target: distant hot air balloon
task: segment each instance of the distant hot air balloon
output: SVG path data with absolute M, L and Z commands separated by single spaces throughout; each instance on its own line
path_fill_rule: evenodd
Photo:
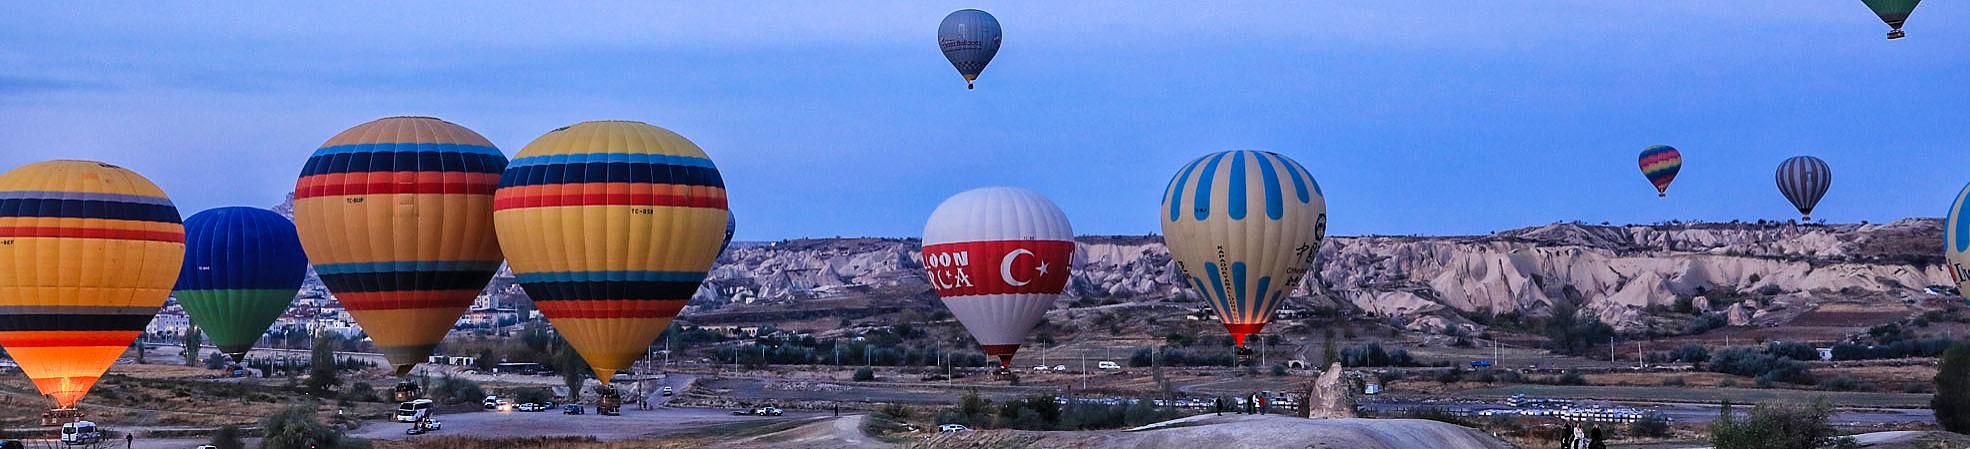
M 184 230 L 176 207 L 155 184 L 133 171 L 101 162 L 60 160 L 28 164 L 0 175 L 0 344 L 43 394 L 53 399 L 59 409 L 71 409 L 141 333 L 168 297 L 184 254 Z
M 1666 196 L 1666 190 L 1678 173 L 1682 164 L 1682 158 L 1679 151 L 1672 147 L 1664 145 L 1653 145 L 1642 151 L 1638 159 L 1639 166 L 1644 175 L 1655 187 L 1658 191 L 1659 197 Z
M 391 117 L 365 123 L 339 133 L 320 147 L 306 164 L 296 185 L 294 213 L 299 237 L 319 277 L 402 377 L 417 364 L 425 361 L 498 269 L 503 258 L 492 228 L 493 191 L 508 160 L 483 136 L 459 125 L 429 117 Z
M 511 271 L 545 317 L 582 357 L 606 387 L 616 372 L 630 367 L 660 335 L 696 291 L 719 252 L 719 239 L 729 217 L 723 181 L 711 160 L 698 146 L 672 131 L 639 122 L 597 121 L 580 123 L 548 132 L 523 148 L 500 180 L 495 216 L 500 244 L 507 249 Z
M 724 237 L 720 249 L 721 254 L 727 249 L 732 241 L 736 227 L 736 217 L 728 210 L 727 217 L 727 222 L 725 228 Z
M 975 9 L 964 9 L 953 12 L 943 19 L 938 31 L 938 41 L 941 51 L 967 81 L 967 88 L 971 89 L 978 76 L 999 50 L 1002 38 L 1002 30 L 997 20 L 991 14 Z
M 1263 151 L 1229 151 L 1211 154 L 1193 161 L 1178 171 L 1167 188 L 1158 213 L 1167 246 L 1189 285 L 1205 297 L 1236 341 L 1241 354 L 1249 353 L 1244 344 L 1247 336 L 1258 333 L 1309 270 L 1326 232 L 1326 205 L 1319 185 L 1305 168 L 1285 156 Z
M 1075 245 L 1071 227 L 1063 211 L 1042 195 L 1022 188 L 988 187 L 959 193 L 940 204 L 930 216 L 923 233 L 922 262 L 934 291 L 982 347 L 987 355 L 999 358 L 1003 376 L 1018 348 L 1059 296 L 1068 282 Z
M 1921 0 L 1862 0 L 1882 21 L 1891 27 L 1891 31 L 1887 35 L 1888 39 L 1898 39 L 1906 36 L 1902 28 L 1905 22 Z
M 281 215 L 266 209 L 246 207 L 225 207 L 198 212 L 184 221 L 187 249 L 174 296 L 211 343 L 238 364 L 257 340 L 291 304 L 306 275 L 307 259 L 293 223 Z
M 1810 214 L 1829 188 L 1832 176 L 1830 168 L 1824 161 L 1812 156 L 1796 156 L 1783 161 L 1779 166 L 1775 174 L 1776 181 L 1780 191 L 1798 210 L 1802 215 L 1802 221 L 1811 221 Z
M 1945 254 L 1950 266 L 1950 274 L 1961 292 L 1970 292 L 1970 200 L 1970 185 L 1966 185 L 1957 195 L 1948 213 L 1944 231 L 1945 235 Z

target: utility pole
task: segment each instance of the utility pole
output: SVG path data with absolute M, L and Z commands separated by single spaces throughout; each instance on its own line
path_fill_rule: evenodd
M 1618 368 L 1617 363 L 1615 340 L 1614 336 L 1609 336 L 1610 356 L 1610 369 Z
M 1638 368 L 1646 368 L 1644 357 L 1644 350 L 1642 342 L 1638 340 L 1636 343 L 1637 345 L 1637 350 Z
M 1494 347 L 1494 356 L 1492 360 L 1493 367 L 1503 367 L 1502 361 L 1500 358 L 1499 341 L 1495 338 L 1493 339 Z

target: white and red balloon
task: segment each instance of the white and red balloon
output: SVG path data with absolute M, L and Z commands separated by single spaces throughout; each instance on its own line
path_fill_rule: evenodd
M 1022 188 L 989 187 L 962 192 L 944 201 L 930 216 L 924 232 L 922 258 L 931 286 L 989 356 L 998 356 L 1002 367 L 1009 367 L 1013 355 L 1068 283 L 1074 246 L 1072 229 L 1062 210 L 1042 195 Z

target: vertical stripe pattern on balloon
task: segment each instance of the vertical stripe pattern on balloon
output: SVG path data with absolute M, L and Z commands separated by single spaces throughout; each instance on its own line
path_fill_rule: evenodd
M 1297 287 L 1311 267 L 1325 234 L 1326 212 L 1324 193 L 1312 175 L 1298 163 L 1277 153 L 1258 151 L 1229 151 L 1204 156 L 1182 167 L 1166 188 L 1158 213 L 1167 244 L 1189 286 L 1206 299 L 1241 346 L 1246 336 L 1260 331 L 1287 296 Z
M 1830 168 L 1824 161 L 1812 156 L 1796 156 L 1783 161 L 1779 166 L 1775 174 L 1776 184 L 1783 195 L 1802 215 L 1802 220 L 1810 220 L 1811 213 L 1830 187 L 1832 175 Z

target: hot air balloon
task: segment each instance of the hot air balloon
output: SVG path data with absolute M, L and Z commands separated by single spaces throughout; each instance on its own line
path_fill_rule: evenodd
M 293 222 L 270 210 L 246 207 L 224 207 L 200 212 L 184 220 L 187 249 L 174 296 L 211 343 L 238 364 L 258 339 L 291 304 L 306 275 L 307 261 Z
M 1166 189 L 1158 214 L 1169 250 L 1190 285 L 1209 302 L 1235 340 L 1241 356 L 1251 353 L 1245 346 L 1247 336 L 1259 332 L 1308 271 L 1325 236 L 1326 220 L 1324 194 L 1310 173 L 1298 163 L 1277 153 L 1258 151 L 1230 151 L 1211 154 L 1190 162 L 1177 173 Z
M 1653 145 L 1642 151 L 1638 159 L 1639 166 L 1644 175 L 1655 187 L 1658 191 L 1659 197 L 1666 196 L 1666 190 L 1678 173 L 1682 164 L 1682 158 L 1679 151 L 1672 147 L 1664 145 Z
M 997 20 L 991 14 L 975 9 L 964 9 L 953 12 L 943 19 L 938 31 L 938 41 L 941 51 L 967 81 L 967 88 L 972 90 L 974 81 L 999 50 L 1002 38 L 1002 30 Z
M 1075 246 L 1071 227 L 1064 213 L 1046 197 L 1028 190 L 1008 187 L 988 187 L 962 192 L 941 203 L 930 216 L 923 233 L 922 262 L 933 289 L 989 356 L 996 356 L 1002 365 L 997 375 L 1006 378 L 1014 353 L 1060 295 L 1068 281 Z
M 1957 195 L 1948 213 L 1945 228 L 1945 254 L 1950 266 L 1950 273 L 1960 291 L 1970 292 L 1970 219 L 1970 200 L 1970 185 L 1966 185 Z
M 588 363 L 604 386 L 602 399 L 609 401 L 613 374 L 632 365 L 673 320 L 699 286 L 719 252 L 720 236 L 728 221 L 726 191 L 718 171 L 703 149 L 672 131 L 639 122 L 595 120 L 550 131 L 526 146 L 502 175 L 496 196 L 495 217 L 499 239 L 517 280 L 554 327 Z
M 464 127 L 431 117 L 390 117 L 365 123 L 341 132 L 322 145 L 307 162 L 296 185 L 294 213 L 299 237 L 317 274 L 402 377 L 427 358 L 499 268 L 503 258 L 492 229 L 493 191 L 508 160 L 486 138 Z M 399 383 L 398 398 L 416 397 L 415 383 Z
M 1812 156 L 1796 156 L 1783 161 L 1779 166 L 1775 174 L 1776 181 L 1780 191 L 1798 210 L 1802 215 L 1802 221 L 1811 221 L 1810 215 L 1816 205 L 1824 195 L 1830 186 L 1832 176 L 1830 168 L 1824 161 Z
M 169 295 L 184 255 L 184 230 L 176 207 L 154 183 L 134 172 L 114 165 L 88 161 L 60 160 L 28 164 L 0 175 L 0 344 L 41 392 L 55 402 L 58 414 L 80 417 L 70 410 L 145 329 Z
M 1898 39 L 1906 36 L 1902 28 L 1906 20 L 1921 0 L 1862 0 L 1882 21 L 1891 27 L 1891 31 L 1887 35 L 1887 39 Z
M 724 237 L 720 249 L 721 254 L 729 247 L 734 235 L 736 227 L 736 217 L 728 210 L 727 217 L 727 222 L 725 228 Z

